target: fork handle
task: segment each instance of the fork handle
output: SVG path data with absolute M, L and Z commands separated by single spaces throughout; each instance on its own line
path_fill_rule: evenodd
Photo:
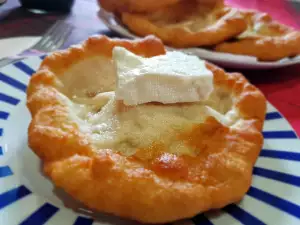
M 11 57 L 6 57 L 1 59 L 0 60 L 0 68 L 6 66 L 6 65 L 14 63 L 24 58 L 25 57 L 17 57 L 9 58 Z

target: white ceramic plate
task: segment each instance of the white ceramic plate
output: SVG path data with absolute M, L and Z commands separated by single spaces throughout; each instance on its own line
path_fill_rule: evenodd
M 91 212 L 73 200 L 60 190 L 56 189 L 48 179 L 42 175 L 39 158 L 27 146 L 27 128 L 31 118 L 25 105 L 26 89 L 31 75 L 38 67 L 42 59 L 38 57 L 32 57 L 22 61 L 18 62 L 13 65 L 9 65 L 0 69 L 0 225 L 7 225 L 91 225 L 109 225 L 137 224 L 131 221 L 125 220 L 114 217 Z M 230 205 L 217 212 L 203 214 L 191 219 L 174 223 L 178 225 L 196 224 L 203 225 L 238 225 L 242 224 L 251 225 L 261 225 L 265 224 L 280 225 L 300 225 L 300 142 L 289 124 L 273 106 L 269 104 L 263 133 L 265 138 L 263 149 L 253 171 L 253 183 L 247 194 L 240 203 Z
M 201 48 L 187 48 L 183 49 L 179 49 L 179 50 L 189 54 L 197 55 L 203 59 L 210 61 L 217 64 L 221 66 L 242 69 L 267 69 L 278 68 L 296 64 L 300 64 L 300 55 L 296 57 L 292 58 L 285 58 L 279 61 L 271 62 L 262 62 L 258 61 L 256 57 L 252 57 L 243 55 L 236 55 L 225 53 L 216 52 L 214 51 Z M 132 38 L 139 38 L 139 37 L 130 32 L 112 13 L 109 13 L 102 9 L 98 13 L 99 18 L 103 21 L 108 28 L 112 30 L 125 37 Z M 176 50 L 173 48 L 167 47 L 168 50 Z

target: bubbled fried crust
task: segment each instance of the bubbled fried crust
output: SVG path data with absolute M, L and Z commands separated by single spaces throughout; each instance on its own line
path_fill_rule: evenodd
M 104 9 L 107 11 L 116 13 L 125 12 L 136 13 L 147 12 L 151 12 L 167 6 L 170 5 L 174 4 L 180 0 L 127 0 L 98 0 L 99 5 Z
M 28 88 L 27 105 L 33 117 L 28 130 L 29 144 L 32 150 L 40 157 L 44 164 L 44 171 L 52 180 L 56 186 L 63 188 L 66 192 L 92 209 L 101 211 L 147 223 L 162 223 L 192 217 L 199 213 L 210 209 L 219 208 L 241 199 L 250 186 L 253 166 L 259 154 L 263 140 L 261 133 L 266 109 L 266 101 L 261 92 L 247 81 L 240 73 L 226 73 L 221 69 L 211 64 L 206 65 L 213 72 L 215 88 L 219 88 L 231 94 L 233 99 L 233 106 L 239 113 L 239 119 L 234 127 L 226 127 L 212 117 L 208 117 L 205 123 L 197 124 L 191 129 L 184 130 L 178 134 L 178 138 L 184 141 L 189 147 L 199 149 L 199 153 L 196 157 L 172 154 L 161 151 L 159 144 L 151 146 L 147 149 L 140 149 L 133 155 L 129 157 L 110 149 L 98 149 L 90 144 L 89 137 L 79 130 L 79 126 L 70 115 L 70 109 L 59 95 L 60 87 L 59 79 L 68 70 L 72 70 L 75 64 L 95 55 L 104 55 L 110 62 L 112 47 L 117 45 L 124 46 L 135 53 L 146 56 L 153 56 L 165 53 L 162 42 L 152 37 L 136 41 L 111 40 L 103 36 L 91 38 L 80 46 L 52 54 L 45 59 L 37 72 L 32 77 Z
M 179 48 L 186 47 L 209 46 L 218 44 L 235 36 L 243 32 L 247 28 L 246 23 L 240 14 L 236 9 L 225 6 L 220 1 L 211 1 L 217 4 L 210 4 L 208 0 L 205 5 L 202 1 L 193 0 L 185 1 L 184 0 L 170 6 L 149 14 L 144 14 L 122 13 L 121 16 L 122 22 L 132 31 L 140 36 L 145 36 L 151 34 L 153 34 L 160 38 L 167 45 Z
M 255 11 L 243 11 L 242 14 L 248 24 L 248 30 L 244 33 L 234 41 L 230 42 L 225 42 L 220 44 L 216 46 L 215 50 L 221 52 L 225 52 L 235 54 L 239 54 L 253 56 L 257 58 L 262 61 L 274 61 L 279 60 L 286 57 L 292 57 L 300 54 L 300 32 L 296 31 L 291 28 L 277 22 L 272 19 L 268 14 Z

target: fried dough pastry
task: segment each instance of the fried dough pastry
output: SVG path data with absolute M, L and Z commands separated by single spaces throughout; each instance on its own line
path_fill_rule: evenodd
M 244 11 L 243 13 L 245 20 L 248 24 L 248 29 L 234 40 L 235 41 L 222 43 L 216 46 L 215 50 L 222 52 L 226 52 L 230 53 L 254 56 L 263 61 L 274 61 L 279 60 L 286 57 L 292 57 L 300 54 L 300 32 L 296 31 L 291 28 L 281 24 L 273 20 L 268 14 L 254 11 Z
M 162 42 L 152 36 L 137 41 L 113 40 L 103 36 L 90 37 L 82 45 L 48 55 L 31 79 L 28 89 L 27 104 L 32 116 L 28 132 L 30 148 L 43 160 L 44 171 L 56 185 L 90 208 L 147 223 L 162 223 L 190 217 L 207 210 L 221 207 L 240 200 L 247 191 L 251 183 L 252 170 L 263 143 L 262 130 L 266 107 L 266 100 L 260 91 L 252 85 L 240 73 L 227 73 L 211 64 L 206 65 L 214 74 L 214 91 L 206 102 L 171 104 L 148 103 L 136 106 L 127 106 L 114 98 L 115 82 L 115 74 L 112 58 L 112 50 L 114 46 L 122 46 L 136 54 L 149 57 L 166 53 Z
M 183 0 L 175 4 L 164 8 L 155 12 L 144 14 L 122 13 L 121 18 L 122 22 L 132 31 L 138 35 L 143 36 L 153 34 L 162 39 L 165 44 L 175 47 L 185 47 L 208 46 L 217 44 L 229 39 L 243 32 L 247 28 L 246 23 L 237 10 L 226 6 L 221 1 L 205 1 L 205 2 L 194 0 Z
M 146 12 L 151 12 L 162 8 L 175 3 L 179 1 L 180 0 L 98 0 L 99 5 L 104 9 L 107 11 L 116 13 L 125 12 L 137 13 Z

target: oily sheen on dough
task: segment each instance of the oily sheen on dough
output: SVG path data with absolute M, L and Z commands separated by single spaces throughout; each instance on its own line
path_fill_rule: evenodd
M 132 31 L 138 35 L 143 36 L 152 34 L 158 37 L 167 45 L 180 48 L 185 47 L 208 46 L 218 44 L 242 33 L 247 28 L 246 23 L 238 10 L 224 5 L 222 1 L 181 0 L 177 3 L 160 9 L 154 12 L 141 14 L 135 13 L 121 12 L 121 21 Z
M 248 26 L 247 30 L 231 42 L 225 42 L 220 44 L 216 46 L 215 50 L 217 51 L 224 52 L 254 56 L 263 61 L 274 61 L 279 60 L 286 57 L 292 57 L 300 54 L 300 32 L 293 29 L 278 22 L 273 20 L 269 14 L 263 13 L 255 11 L 240 11 L 247 22 Z
M 207 62 L 207 68 L 214 73 L 214 90 L 207 101 L 195 103 L 167 104 L 152 103 L 129 107 L 114 99 L 115 77 L 112 59 L 112 50 L 114 46 L 122 46 L 136 54 L 149 57 L 166 53 L 164 47 L 160 40 L 152 36 L 134 41 L 111 39 L 104 36 L 93 36 L 83 43 L 63 51 L 59 51 L 47 56 L 36 73 L 31 78 L 27 93 L 27 105 L 33 117 L 28 130 L 29 146 L 42 160 L 45 173 L 49 176 L 55 185 L 63 189 L 73 197 L 92 209 L 147 223 L 162 223 L 192 217 L 206 210 L 219 208 L 240 200 L 247 191 L 251 183 L 252 169 L 262 147 L 263 139 L 261 132 L 266 109 L 266 100 L 260 91 L 252 85 L 239 73 L 229 73 Z

